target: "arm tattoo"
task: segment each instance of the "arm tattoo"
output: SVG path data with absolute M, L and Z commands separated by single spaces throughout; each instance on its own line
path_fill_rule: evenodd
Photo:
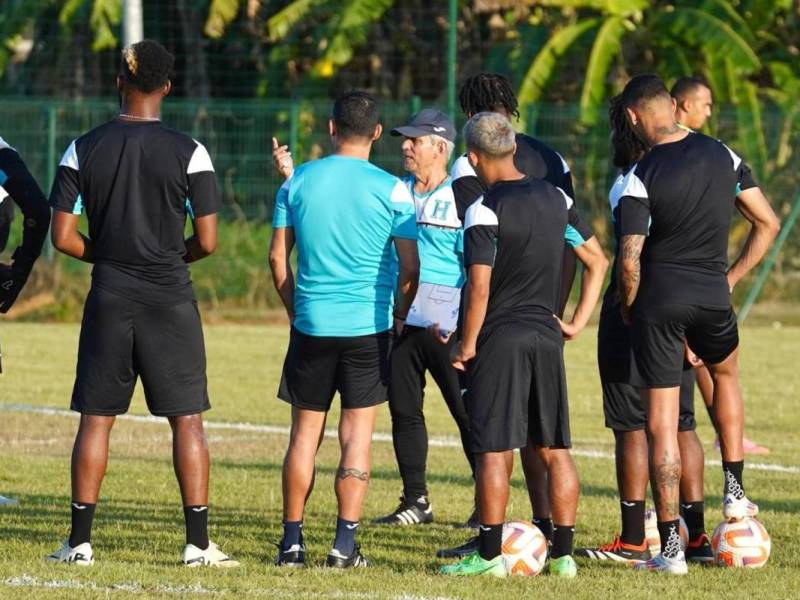
M 669 453 L 665 452 L 663 460 L 660 464 L 654 464 L 652 473 L 653 481 L 653 488 L 656 504 L 659 511 L 666 513 L 672 517 L 677 517 L 679 513 L 680 484 L 681 472 L 681 461 L 679 456 L 675 457 L 670 457 Z
M 625 235 L 622 239 L 622 245 L 620 253 L 620 264 L 618 270 L 618 285 L 622 301 L 625 306 L 629 308 L 633 303 L 636 297 L 638 291 L 641 275 L 641 264 L 640 259 L 645 240 L 645 235 Z
M 339 467 L 337 471 L 336 477 L 343 480 L 352 477 L 360 480 L 364 482 L 368 481 L 369 477 L 369 473 L 361 471 L 355 468 Z

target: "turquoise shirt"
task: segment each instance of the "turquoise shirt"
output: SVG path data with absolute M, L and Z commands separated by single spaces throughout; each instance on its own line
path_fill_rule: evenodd
M 394 289 L 396 285 L 396 272 L 393 266 L 393 238 L 417 239 L 417 231 L 413 199 L 406 185 L 399 179 L 365 160 L 334 155 L 299 166 L 277 193 L 272 228 L 294 228 L 297 252 L 297 273 L 294 300 L 295 318 L 293 327 L 310 336 L 352 337 L 372 334 L 390 329 Z
M 414 199 L 418 232 L 418 249 L 420 260 L 420 283 L 427 283 L 452 287 L 460 287 L 464 284 L 463 259 L 463 225 L 458 217 L 450 176 L 432 192 L 421 194 L 414 192 L 414 176 L 408 176 L 403 179 Z

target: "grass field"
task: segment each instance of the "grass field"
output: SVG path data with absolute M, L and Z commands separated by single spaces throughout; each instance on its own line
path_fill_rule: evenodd
M 1 323 L 4 374 L 0 381 L 0 492 L 19 498 L 20 506 L 0 509 L 0 598 L 103 598 L 199 596 L 290 598 L 609 598 L 795 598 L 800 597 L 799 547 L 800 473 L 796 435 L 800 420 L 797 410 L 800 376 L 795 360 L 800 329 L 752 327 L 743 330 L 743 381 L 747 410 L 747 434 L 772 448 L 772 455 L 758 462 L 781 466 L 776 470 L 746 470 L 749 496 L 761 505 L 764 523 L 772 535 L 773 553 L 769 566 L 758 572 L 692 567 L 687 578 L 674 578 L 637 573 L 623 567 L 581 564 L 578 578 L 570 582 L 544 576 L 533 578 L 452 580 L 437 575 L 436 548 L 461 542 L 469 532 L 454 526 L 466 518 L 472 506 L 472 483 L 461 451 L 447 443 L 430 448 L 429 477 L 436 524 L 424 528 L 388 529 L 369 525 L 369 520 L 394 508 L 400 488 L 392 448 L 383 435 L 374 445 L 372 479 L 359 538 L 365 553 L 377 566 L 361 572 L 334 572 L 320 568 L 289 572 L 270 566 L 281 523 L 280 469 L 290 411 L 274 397 L 287 337 L 285 327 L 215 325 L 206 328 L 212 409 L 207 415 L 212 456 L 211 537 L 244 565 L 236 571 L 190 570 L 177 565 L 184 538 L 178 490 L 171 470 L 169 429 L 165 421 L 119 420 L 112 438 L 111 460 L 97 512 L 93 542 L 97 563 L 91 570 L 48 565 L 41 559 L 62 541 L 69 527 L 69 456 L 77 420 L 67 413 L 40 409 L 68 409 L 79 326 Z M 577 545 L 605 543 L 618 529 L 617 502 L 612 460 L 612 436 L 604 428 L 594 352 L 595 330 L 588 330 L 567 349 L 573 435 L 582 487 L 576 538 Z M 336 516 L 332 486 L 337 454 L 335 440 L 327 440 L 319 454 L 317 488 L 309 503 L 305 527 L 310 563 L 320 566 L 329 548 Z M 426 411 L 431 436 L 452 443 L 456 433 L 435 386 L 430 386 Z M 709 466 L 706 478 L 706 520 L 710 531 L 720 519 L 721 469 Z M 508 518 L 531 518 L 519 467 L 514 478 Z M 701 410 L 697 417 L 709 459 L 716 459 L 709 422 Z M 390 433 L 388 409 L 383 410 L 376 430 Z M 131 414 L 146 414 L 143 397 L 137 392 Z M 244 422 L 259 426 L 247 428 L 232 425 Z M 328 427 L 336 425 L 336 414 L 332 412 Z

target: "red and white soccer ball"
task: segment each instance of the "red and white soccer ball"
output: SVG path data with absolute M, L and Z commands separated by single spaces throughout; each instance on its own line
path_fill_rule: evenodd
M 651 508 L 646 511 L 645 516 L 645 537 L 648 544 L 651 555 L 654 556 L 661 553 L 661 545 L 659 533 L 657 526 L 657 516 L 655 508 Z M 684 552 L 688 544 L 689 538 L 688 528 L 683 518 L 679 516 L 679 532 L 681 544 L 681 548 Z
M 770 537 L 763 524 L 755 518 L 746 518 L 741 520 L 729 521 L 724 521 L 717 526 L 712 535 L 711 544 L 716 563 L 721 566 L 751 568 L 761 568 L 767 563 L 771 550 L 771 542 Z
M 507 572 L 511 575 L 531 576 L 539 574 L 545 566 L 547 555 L 547 540 L 539 528 L 529 522 L 521 521 L 512 521 L 504 524 L 502 538 L 502 554 Z

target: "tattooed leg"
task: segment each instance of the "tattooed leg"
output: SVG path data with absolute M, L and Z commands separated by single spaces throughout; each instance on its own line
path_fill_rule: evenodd
M 362 512 L 363 502 L 367 491 L 371 466 L 371 442 L 377 407 L 342 410 L 339 427 L 339 436 L 341 451 L 341 457 L 334 484 L 339 509 L 338 516 L 349 521 L 359 521 Z
M 650 478 L 659 521 L 669 521 L 679 518 L 681 464 L 678 441 L 679 395 L 679 387 L 645 390 L 645 402 L 648 412 L 648 437 L 650 457 Z

